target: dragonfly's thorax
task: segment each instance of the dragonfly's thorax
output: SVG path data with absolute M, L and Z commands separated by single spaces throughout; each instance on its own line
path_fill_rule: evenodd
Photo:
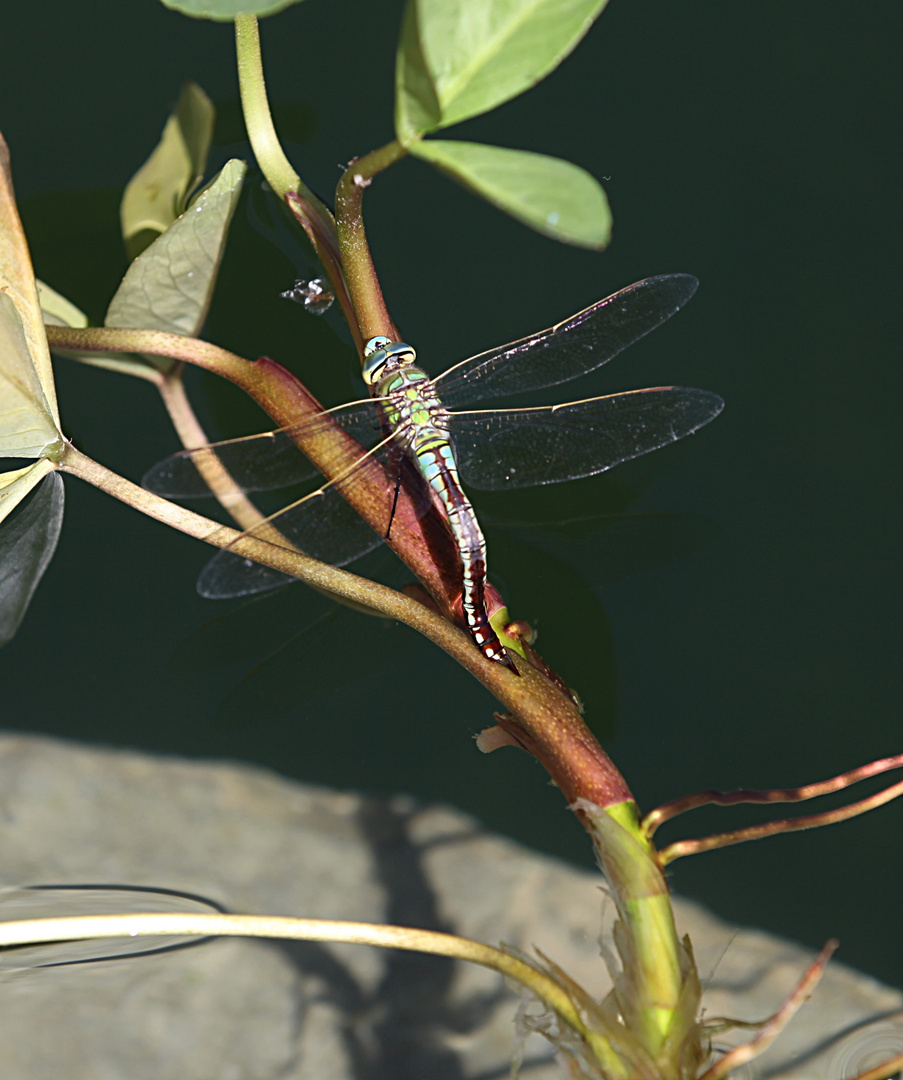
M 409 447 L 415 450 L 425 435 L 439 434 L 446 437 L 442 404 L 432 388 L 432 383 L 424 371 L 415 365 L 416 354 L 413 348 L 402 342 L 392 342 L 386 337 L 376 337 L 367 342 L 364 352 L 363 376 L 375 397 L 381 400 L 381 407 L 387 426 L 402 436 Z
M 444 412 L 442 404 L 432 387 L 430 379 L 421 369 L 412 366 L 386 375 L 380 382 L 378 391 L 383 400 L 383 413 L 390 428 L 403 434 L 409 445 L 416 446 L 420 433 L 441 431 L 445 435 Z

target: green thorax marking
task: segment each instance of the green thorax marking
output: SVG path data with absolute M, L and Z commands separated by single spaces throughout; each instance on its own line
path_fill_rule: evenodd
M 379 396 L 387 398 L 383 406 L 387 422 L 394 429 L 431 427 L 434 423 L 434 413 L 442 407 L 435 395 L 426 390 L 428 378 L 422 370 L 408 368 L 401 372 L 394 373 L 377 385 Z
M 427 374 L 415 365 L 416 354 L 410 346 L 383 338 L 374 338 L 368 343 L 365 353 L 363 375 L 376 397 L 387 398 L 383 406 L 386 421 L 393 430 L 402 429 L 409 433 L 418 432 L 436 426 L 435 415 L 442 407 L 439 398 L 431 391 Z

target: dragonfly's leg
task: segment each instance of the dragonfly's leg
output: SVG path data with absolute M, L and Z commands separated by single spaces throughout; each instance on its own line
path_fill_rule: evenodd
M 402 481 L 402 459 L 399 457 L 396 463 L 396 473 L 393 500 L 385 535 L 385 540 L 388 541 L 396 512 Z

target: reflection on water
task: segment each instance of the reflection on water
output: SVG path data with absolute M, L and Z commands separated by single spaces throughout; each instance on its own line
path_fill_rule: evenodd
M 224 910 L 212 901 L 192 894 L 143 887 L 110 885 L 38 885 L 0 890 L 0 921 L 17 921 L 33 919 L 141 913 L 216 913 Z M 25 946 L 0 947 L 0 973 L 5 975 L 39 968 L 125 958 L 195 945 L 210 939 L 193 936 L 179 937 L 161 935 L 133 938 L 72 941 Z

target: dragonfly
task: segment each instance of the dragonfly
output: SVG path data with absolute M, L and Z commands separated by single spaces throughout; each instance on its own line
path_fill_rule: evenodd
M 593 475 L 692 434 L 720 413 L 724 401 L 707 390 L 672 386 L 650 388 L 537 407 L 474 409 L 467 406 L 558 385 L 594 371 L 676 313 L 694 294 L 699 282 L 689 274 L 668 274 L 642 279 L 545 330 L 466 359 L 432 379 L 417 364 L 413 347 L 381 336 L 365 345 L 362 374 L 372 396 L 327 410 L 282 429 L 180 452 L 155 465 L 141 481 L 149 490 L 168 497 L 211 495 L 202 466 L 213 456 L 243 492 L 271 490 L 319 475 L 295 442 L 337 425 L 366 449 L 329 482 L 265 521 L 309 556 L 343 566 L 371 550 L 389 536 L 400 486 L 399 458 L 415 464 L 420 490 L 413 502 L 417 516 L 438 504 L 454 537 L 461 569 L 463 618 L 477 646 L 486 657 L 517 671 L 489 621 L 485 605 L 486 543 L 464 485 L 483 490 L 507 490 L 571 480 Z M 222 598 L 257 593 L 294 579 L 225 550 L 216 553 L 199 576 L 198 591 L 205 597 Z M 390 493 L 388 519 L 377 532 L 352 510 L 348 494 L 375 461 L 382 464 Z

